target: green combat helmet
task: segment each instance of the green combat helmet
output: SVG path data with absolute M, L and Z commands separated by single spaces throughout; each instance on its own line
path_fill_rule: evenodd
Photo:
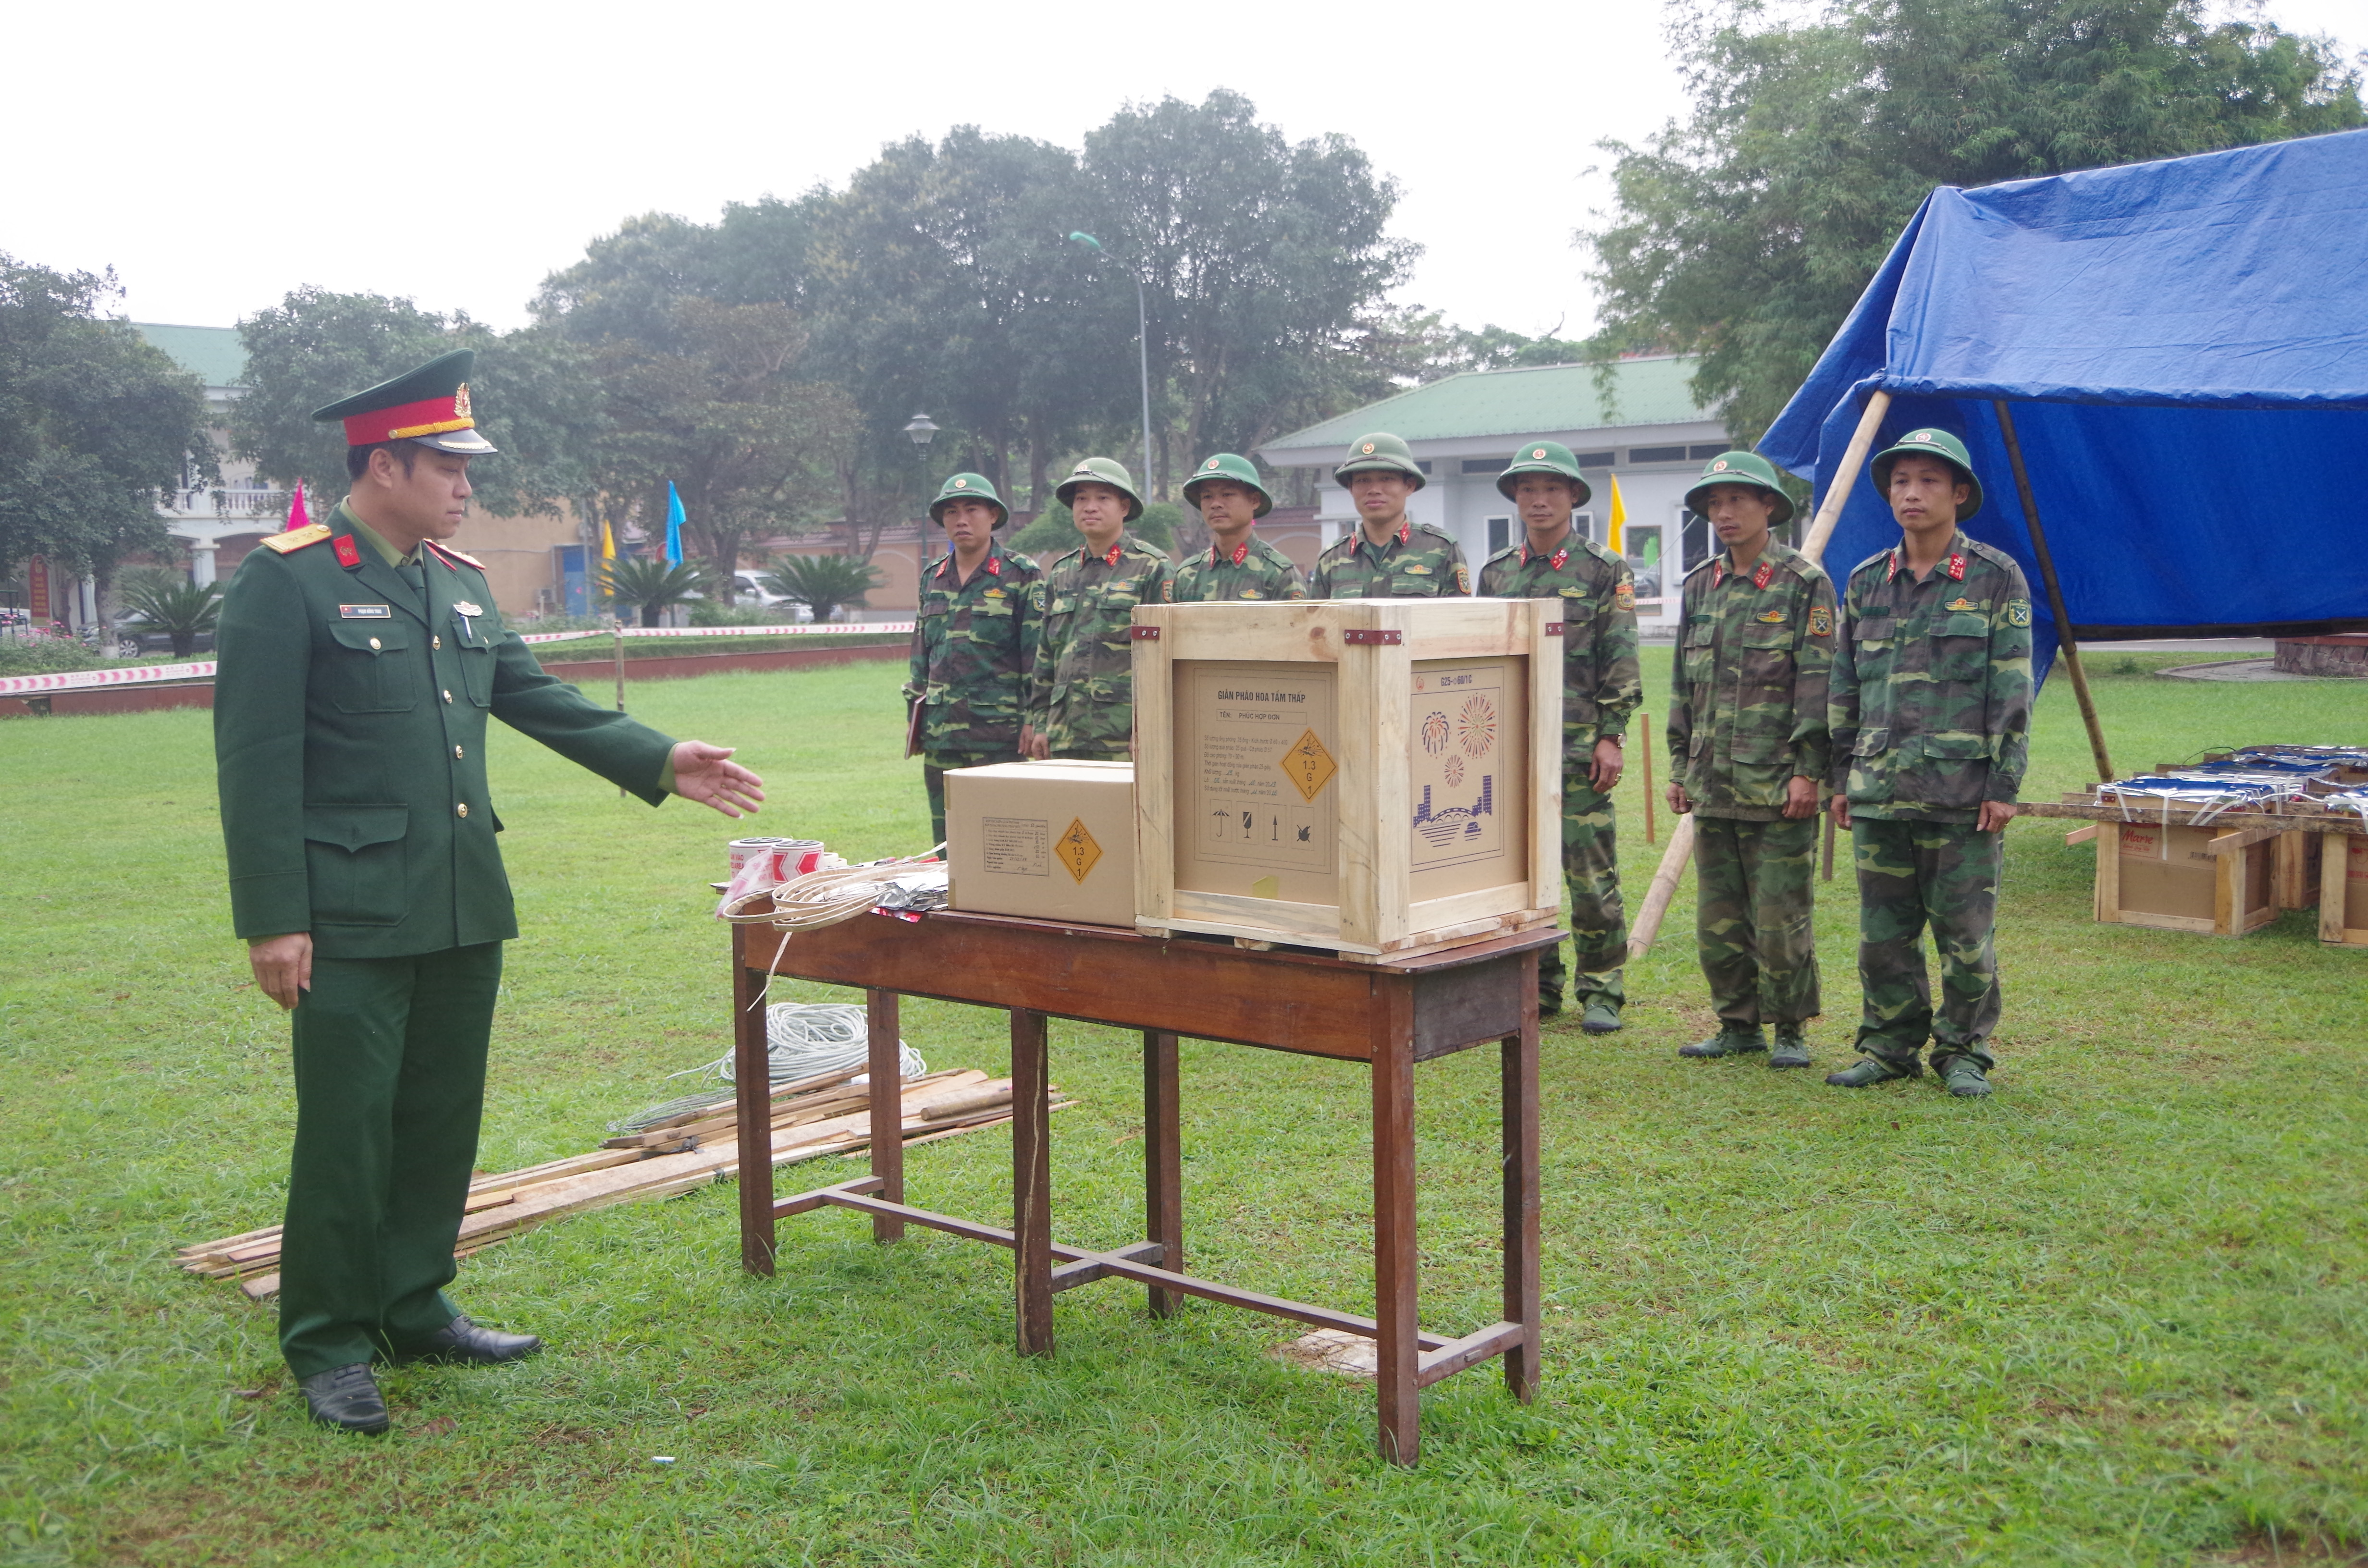
M 939 494 L 930 505 L 929 514 L 933 521 L 943 527 L 943 511 L 951 502 L 964 499 L 982 500 L 995 507 L 998 516 L 994 528 L 1000 528 L 1009 520 L 1009 511 L 985 476 L 973 472 L 958 472 L 945 481 Z
M 1071 506 L 1076 490 L 1084 483 L 1100 483 L 1119 491 L 1128 498 L 1128 509 L 1124 521 L 1131 523 L 1142 515 L 1145 506 L 1127 470 L 1114 460 L 1098 457 L 1089 457 L 1080 460 L 1071 474 L 1056 487 L 1055 495 L 1063 506 Z
M 1969 498 L 1957 507 L 1956 519 L 1962 523 L 1975 514 L 1983 505 L 1984 494 L 1981 483 L 1972 468 L 1967 449 L 1959 437 L 1944 430 L 1928 427 L 1912 430 L 1873 458 L 1871 468 L 1877 491 L 1887 494 L 1889 475 L 1895 460 L 1906 454 L 1938 458 L 1952 466 L 1970 487 Z
M 1686 493 L 1683 505 L 1697 516 L 1708 517 L 1707 491 L 1721 483 L 1747 485 L 1767 492 L 1775 506 L 1770 517 L 1770 528 L 1780 528 L 1790 522 L 1795 514 L 1794 504 L 1780 484 L 1774 468 L 1763 458 L 1748 451 L 1734 450 L 1721 454 L 1707 463 L 1698 483 Z
M 1198 508 L 1198 490 L 1202 482 L 1220 479 L 1237 483 L 1252 491 L 1258 497 L 1253 517 L 1263 517 L 1272 507 L 1272 498 L 1258 478 L 1256 468 L 1247 458 L 1232 453 L 1218 453 L 1203 460 L 1191 479 L 1181 487 L 1183 500 Z
M 1343 483 L 1354 472 L 1377 470 L 1399 472 L 1408 477 L 1417 491 L 1427 483 L 1427 478 L 1413 457 L 1405 439 L 1395 435 L 1380 432 L 1365 435 L 1350 445 L 1342 461 L 1334 469 L 1333 478 Z
M 1584 506 L 1591 497 L 1591 491 L 1573 453 L 1565 445 L 1546 440 L 1531 440 L 1518 449 L 1510 464 L 1497 476 L 1497 488 L 1508 500 L 1514 499 L 1518 480 L 1524 475 L 1545 475 L 1568 480 L 1575 490 L 1574 506 Z

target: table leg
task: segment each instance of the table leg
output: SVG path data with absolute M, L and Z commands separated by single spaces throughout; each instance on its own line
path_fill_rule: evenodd
M 773 1211 L 768 1051 L 765 1009 L 759 1003 L 765 977 L 746 963 L 747 927 L 735 926 L 733 931 L 734 1076 L 738 1162 L 737 1188 L 740 1210 L 743 1268 L 747 1272 L 769 1277 L 774 1271 L 777 1234 Z
M 1010 1012 L 1011 1057 L 1013 1086 L 1013 1159 L 1015 1284 L 1019 1352 L 1050 1355 L 1053 1348 L 1052 1316 L 1052 1261 L 1049 1214 L 1049 1097 L 1047 1085 L 1047 1020 L 1042 1013 L 1016 1009 Z
M 1146 1238 L 1162 1246 L 1160 1267 L 1171 1272 L 1185 1273 L 1180 1176 L 1180 1121 L 1178 1097 L 1178 1039 L 1174 1033 L 1147 1031 L 1144 1035 L 1144 1091 Z M 1155 1285 L 1147 1288 L 1150 1316 L 1171 1316 L 1182 1306 L 1181 1295 Z
M 1378 1435 L 1380 1451 L 1385 1459 L 1410 1467 L 1418 1458 L 1417 1328 L 1417 1265 L 1414 1126 L 1412 982 L 1394 979 L 1376 981 L 1383 994 L 1374 1038 L 1372 1076 Z
M 900 1028 L 900 998 L 894 992 L 866 990 L 870 1129 L 871 1132 L 870 1169 L 883 1181 L 878 1196 L 894 1202 L 904 1202 Z M 873 1217 L 874 1241 L 884 1244 L 902 1240 L 905 1232 L 903 1219 L 877 1214 Z
M 1537 954 L 1531 952 L 1522 959 L 1520 1029 L 1500 1042 L 1503 1185 L 1503 1318 L 1524 1326 L 1521 1342 L 1505 1352 L 1504 1372 L 1508 1391 L 1526 1403 L 1533 1398 L 1540 1371 L 1541 1328 L 1540 1243 L 1540 1164 L 1538 1081 Z

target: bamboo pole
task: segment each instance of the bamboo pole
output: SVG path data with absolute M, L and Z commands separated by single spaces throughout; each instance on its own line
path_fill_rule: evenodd
M 1822 555 L 1892 400 L 1889 392 L 1879 390 L 1873 392 L 1839 463 L 1800 551 L 1812 561 L 1821 563 Z M 1680 816 L 1635 922 L 1631 926 L 1630 956 L 1636 959 L 1650 949 L 1693 844 L 1693 824 L 1691 814 Z M 1828 880 L 1831 861 L 1829 839 L 1827 860 Z
M 2091 745 L 2093 760 L 2100 781 L 2112 781 L 2116 777 L 2081 661 L 2048 542 L 2044 530 L 2009 405 L 2004 400 L 1993 400 L 2044 588 L 2058 637 L 2058 642 Z
M 1647 845 L 1656 842 L 1655 796 L 1649 714 L 1641 712 L 1637 716 L 1640 733 L 1640 747 L 1642 755 L 1645 816 L 1645 835 Z

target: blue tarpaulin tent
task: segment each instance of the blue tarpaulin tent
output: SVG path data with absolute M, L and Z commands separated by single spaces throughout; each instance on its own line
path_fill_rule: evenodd
M 2325 632 L 2368 622 L 2368 130 L 1964 190 L 1936 188 L 1912 219 L 1833 342 L 1761 442 L 1764 455 L 1828 489 L 1839 472 L 1849 487 L 1826 554 L 1836 579 L 1899 536 L 1867 472 L 1844 456 L 1877 393 L 1887 393 L 1873 449 L 1920 426 L 1945 426 L 1965 439 L 1987 495 L 1966 531 L 2015 555 L 2033 582 L 2037 667 L 2044 676 L 2059 641 L 2039 561 L 2049 550 L 2076 639 Z M 2045 539 L 2036 547 L 2018 494 L 1996 399 L 2007 403 Z

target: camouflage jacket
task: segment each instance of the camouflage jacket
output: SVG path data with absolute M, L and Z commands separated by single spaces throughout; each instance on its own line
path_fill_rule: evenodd
M 1286 555 L 1252 534 L 1231 558 L 1224 557 L 1214 542 L 1206 552 L 1197 553 L 1173 569 L 1167 585 L 1167 602 L 1189 603 L 1216 600 L 1303 600 L 1310 597 L 1300 573 Z
M 1573 532 L 1554 552 L 1534 555 L 1525 539 L 1491 556 L 1481 570 L 1479 592 L 1485 597 L 1559 598 L 1563 623 L 1565 767 L 1582 770 L 1591 764 L 1593 746 L 1599 739 L 1621 740 L 1642 695 L 1633 575 L 1626 560 Z
M 2032 694 L 2032 608 L 2025 575 L 2010 557 L 1960 532 L 1925 582 L 1917 583 L 1903 563 L 1904 545 L 1873 556 L 1852 571 L 1846 589 L 1831 671 L 1829 706 L 1833 784 L 1847 795 L 1852 812 L 1873 818 L 1971 823 L 1984 801 L 2013 801 L 2026 768 Z
M 1059 559 L 1038 588 L 1043 625 L 1032 667 L 1028 703 L 1028 722 L 1047 740 L 1053 755 L 1122 759 L 1128 756 L 1132 732 L 1132 612 L 1138 604 L 1163 602 L 1170 563 L 1165 552 L 1124 533 L 1106 556 L 1090 554 L 1082 547 Z
M 1835 642 L 1836 607 L 1830 580 L 1809 558 L 1770 539 L 1749 573 L 1735 572 L 1725 553 L 1699 565 L 1683 582 L 1681 632 L 1665 732 L 1671 759 L 1671 774 L 1704 816 L 1752 821 L 1780 819 L 1792 777 L 1808 777 L 1823 792 L 1831 764 L 1827 725 L 1828 676 Z
M 923 757 L 937 766 L 957 765 L 974 756 L 1015 756 L 1040 631 L 1039 567 L 1023 556 L 1008 552 L 999 540 L 967 583 L 959 583 L 951 553 L 923 574 L 905 696 L 923 705 L 918 733 Z
M 1311 580 L 1310 596 L 1316 599 L 1363 597 L 1419 597 L 1468 596 L 1472 590 L 1469 572 L 1458 544 L 1443 532 L 1408 520 L 1384 550 L 1376 552 L 1366 540 L 1361 524 L 1352 523 L 1345 537 L 1319 554 Z

